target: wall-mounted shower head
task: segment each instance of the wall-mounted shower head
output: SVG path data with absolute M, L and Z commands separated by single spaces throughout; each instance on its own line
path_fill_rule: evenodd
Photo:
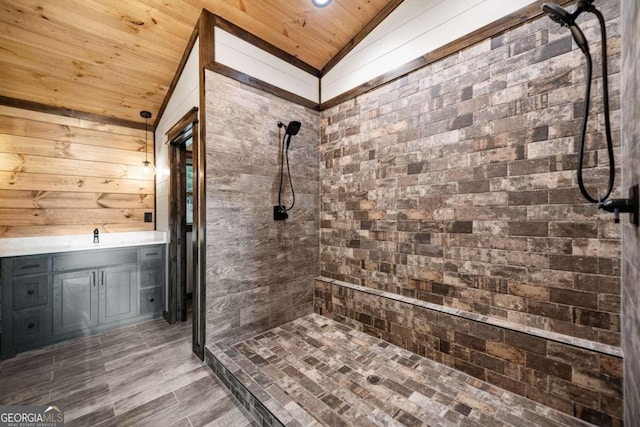
M 292 136 L 296 136 L 299 131 L 301 126 L 301 122 L 297 121 L 290 121 L 288 125 L 286 127 L 286 134 Z
M 553 21 L 558 23 L 561 25 L 569 28 L 576 43 L 586 55 L 589 51 L 588 43 L 582 31 L 575 22 L 575 20 L 583 11 L 588 10 L 592 7 L 591 2 L 582 0 L 578 2 L 577 6 L 574 12 L 571 13 L 562 7 L 554 3 L 543 3 L 542 8 L 543 12 L 547 14 Z
M 554 3 L 543 3 L 542 8 L 543 12 L 548 15 L 555 22 L 563 26 L 568 27 L 575 24 L 571 14 L 567 10 L 560 6 Z
M 296 136 L 299 131 L 301 126 L 301 122 L 297 121 L 290 121 L 288 125 L 286 127 L 284 123 L 279 121 L 277 124 L 279 128 L 280 128 L 284 127 L 285 129 L 285 135 L 292 136 Z

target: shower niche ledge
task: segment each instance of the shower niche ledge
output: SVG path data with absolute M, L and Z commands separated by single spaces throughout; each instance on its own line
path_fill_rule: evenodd
M 622 349 L 619 347 L 555 332 L 529 326 L 502 319 L 462 310 L 392 293 L 319 276 L 315 278 L 316 284 L 323 283 L 334 285 L 346 289 L 350 289 L 359 292 L 383 298 L 389 301 L 395 301 L 426 309 L 431 311 L 497 327 L 503 329 L 525 334 L 556 342 L 570 345 L 576 347 L 620 358 L 623 357 Z

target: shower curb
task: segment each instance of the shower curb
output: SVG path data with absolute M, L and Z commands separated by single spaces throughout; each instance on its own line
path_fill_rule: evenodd
M 282 427 L 286 426 L 275 416 L 272 411 L 265 406 L 259 398 L 255 396 L 219 358 L 214 355 L 208 347 L 205 347 L 205 362 L 212 370 L 220 381 L 242 406 L 259 426 L 264 427 Z

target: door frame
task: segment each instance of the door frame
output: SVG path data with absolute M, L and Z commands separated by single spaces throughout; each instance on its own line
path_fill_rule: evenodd
M 186 321 L 187 317 L 186 308 L 186 258 L 186 202 L 185 198 L 186 178 L 186 152 L 185 141 L 190 138 L 188 134 L 179 134 L 169 140 L 169 167 L 170 171 L 169 194 L 169 227 L 170 237 L 168 267 L 169 273 L 169 323 Z
M 199 131 L 198 108 L 194 107 L 166 132 L 169 145 L 169 166 L 171 173 L 169 187 L 169 231 L 170 235 L 169 252 L 169 308 L 168 319 L 169 323 L 186 320 L 186 242 L 182 239 L 186 234 L 186 202 L 185 198 L 186 178 L 186 148 L 185 143 L 188 139 L 192 139 L 193 187 L 193 262 L 191 267 L 193 275 L 192 330 L 192 350 L 202 361 L 204 357 L 205 317 L 205 284 L 198 272 L 203 268 L 200 264 L 204 258 L 199 242 L 203 237 L 205 230 L 204 217 L 200 200 L 204 199 L 201 177 L 205 171 L 198 167 L 200 159 L 199 153 Z

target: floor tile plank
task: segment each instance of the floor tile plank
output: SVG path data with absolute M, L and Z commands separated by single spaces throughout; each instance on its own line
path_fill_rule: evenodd
M 226 427 L 250 425 L 251 421 L 207 366 L 191 352 L 191 322 L 169 325 L 161 318 L 87 337 L 83 337 L 21 354 L 14 358 L 0 362 L 0 405 L 34 405 L 57 404 L 63 407 L 66 426 L 160 426 L 193 427 L 188 417 L 193 415 L 201 425 L 213 424 Z

